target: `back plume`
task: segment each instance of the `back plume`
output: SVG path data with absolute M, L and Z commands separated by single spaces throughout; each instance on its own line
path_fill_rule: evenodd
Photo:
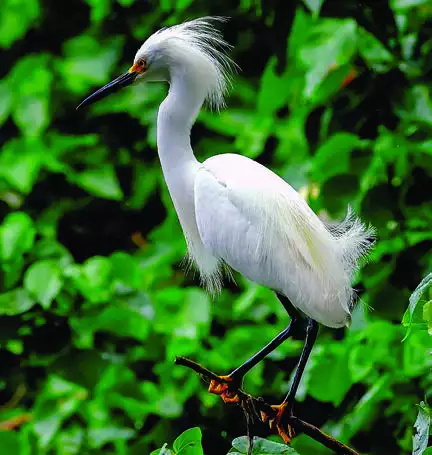
M 220 31 L 214 26 L 214 22 L 225 22 L 229 19 L 222 17 L 204 17 L 159 30 L 149 37 L 138 51 L 134 60 L 144 56 L 160 56 L 166 59 L 174 67 L 181 64 L 186 70 L 195 72 L 205 91 L 205 98 L 211 108 L 219 109 L 224 106 L 224 96 L 231 83 L 232 74 L 238 66 L 228 57 L 227 52 L 233 47 L 224 40 Z

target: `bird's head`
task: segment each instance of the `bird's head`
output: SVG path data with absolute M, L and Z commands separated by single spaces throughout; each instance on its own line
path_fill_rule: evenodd
M 195 91 L 202 91 L 204 97 L 213 107 L 220 108 L 224 102 L 224 95 L 229 84 L 231 75 L 236 66 L 226 53 L 231 47 L 222 37 L 220 32 L 213 25 L 214 21 L 224 22 L 226 18 L 216 17 L 204 17 L 160 30 L 149 37 L 140 48 L 136 54 L 133 64 L 129 70 L 82 101 L 78 108 L 91 104 L 128 85 L 145 81 L 166 81 L 170 83 L 176 78 L 182 79 L 192 84 Z

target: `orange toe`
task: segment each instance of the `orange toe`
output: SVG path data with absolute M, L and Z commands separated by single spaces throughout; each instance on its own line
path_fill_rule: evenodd
M 220 396 L 225 403 L 240 403 L 240 398 L 238 395 L 238 394 L 227 392 L 226 392 Z
M 229 391 L 229 383 L 232 382 L 232 378 L 229 376 L 220 376 L 221 382 L 217 380 L 211 380 L 208 391 L 214 394 L 220 395 L 222 399 L 225 403 L 239 403 L 241 398 L 235 393 Z
M 284 424 L 283 419 L 285 413 L 288 406 L 288 403 L 285 402 L 280 405 L 274 405 L 270 407 L 277 412 L 276 416 L 270 419 L 267 413 L 261 412 L 261 418 L 264 423 L 268 422 L 271 430 L 276 430 L 286 444 L 290 444 L 292 439 L 295 435 L 293 428 L 288 424 Z

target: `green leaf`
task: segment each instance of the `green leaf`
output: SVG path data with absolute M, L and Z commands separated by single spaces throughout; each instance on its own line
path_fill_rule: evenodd
M 307 365 L 303 379 L 303 385 L 309 395 L 320 401 L 333 403 L 335 407 L 339 406 L 353 383 L 348 361 L 349 355 L 346 345 L 336 344 L 325 344 L 327 345 L 316 346 Z M 326 388 L 321 385 L 326 383 Z
M 361 187 L 364 192 L 371 188 L 387 181 L 387 166 L 393 164 L 395 176 L 394 180 L 395 184 L 399 184 L 406 176 L 409 170 L 409 161 L 410 145 L 403 136 L 388 130 L 384 128 L 380 128 L 380 133 L 373 144 L 373 156 L 366 170 L 363 171 L 362 176 Z M 397 154 L 394 152 L 397 150 Z
M 122 252 L 117 252 L 111 255 L 110 259 L 112 266 L 113 278 L 124 284 L 133 288 L 139 288 L 141 283 L 141 275 L 138 266 L 138 262 L 136 258 L 126 253 Z
M 33 137 L 40 135 L 48 125 L 50 120 L 48 108 L 48 100 L 45 96 L 41 97 L 31 96 L 21 97 L 17 103 L 13 112 L 13 118 L 16 124 L 20 129 L 24 136 Z
M 18 288 L 6 293 L 0 294 L 0 315 L 4 315 L 11 316 L 15 315 L 20 314 L 29 310 L 36 302 L 33 300 L 25 289 Z
M 84 430 L 78 426 L 73 426 L 64 429 L 58 436 L 55 440 L 58 455 L 80 455 L 83 451 L 82 449 L 84 441 Z
M 8 78 L 8 85 L 13 94 L 13 104 L 12 117 L 24 136 L 34 138 L 39 136 L 49 124 L 50 120 L 50 115 L 49 106 L 51 86 L 53 79 L 53 72 L 50 66 L 51 60 L 50 56 L 43 54 L 32 54 L 19 60 L 12 70 Z M 34 146 L 38 144 L 33 144 L 27 150 L 28 154 L 33 156 L 37 163 L 40 161 L 43 155 L 38 153 Z
M 344 91 L 345 86 L 349 84 L 352 80 L 356 78 L 358 74 L 355 68 L 348 63 L 346 63 L 339 66 L 332 66 L 327 75 L 319 84 L 310 98 L 309 101 L 315 105 L 325 105 L 339 93 Z
M 79 318 L 71 318 L 70 323 L 76 334 L 77 338 L 77 343 L 82 347 L 88 347 L 92 346 L 94 333 L 100 331 L 111 333 L 120 337 L 130 337 L 144 342 L 148 336 L 150 330 L 153 314 L 153 310 L 149 303 L 148 297 L 144 293 L 140 293 L 135 296 L 127 297 L 118 302 L 114 302 L 102 310 L 98 307 Z
M 68 266 L 73 262 L 72 256 L 65 246 L 55 240 L 51 237 L 40 239 L 35 245 L 32 252 L 37 259 L 53 259 L 55 263 L 59 265 L 60 268 Z M 40 218 L 38 221 L 40 222 Z
M 58 376 L 50 376 L 45 385 L 44 389 L 38 394 L 32 415 L 33 415 L 32 427 L 38 439 L 38 443 L 39 449 L 45 450 L 59 429 L 63 421 L 73 414 L 87 397 L 87 391 L 83 388 Z
M 58 69 L 68 89 L 73 92 L 81 94 L 94 85 L 98 86 L 107 82 L 121 51 L 122 38 L 111 36 L 106 44 L 88 35 L 80 35 L 66 42 L 64 46 L 64 51 L 65 57 L 57 63 Z
M 415 290 L 411 295 L 409 299 L 409 306 L 404 315 L 402 321 L 403 325 L 408 329 L 404 339 L 405 340 L 408 336 L 410 334 L 415 313 L 423 294 L 431 287 L 432 283 L 432 273 L 429 273 L 420 283 Z
M 156 189 L 159 177 L 159 169 L 149 169 L 149 165 L 146 163 L 136 163 L 133 170 L 134 171 L 132 187 L 133 186 L 132 194 L 127 202 L 128 206 L 132 209 L 141 209 Z
M 292 448 L 286 445 L 266 440 L 258 437 L 254 437 L 253 451 L 251 455 L 297 455 L 297 452 Z M 249 444 L 248 438 L 245 436 L 234 439 L 232 443 L 233 449 L 229 452 L 231 453 L 248 454 Z
M 178 0 L 174 3 L 176 4 L 176 9 L 179 11 L 185 10 L 187 8 L 192 4 L 193 0 Z
M 75 176 L 73 180 L 79 185 L 89 192 L 96 195 L 104 198 L 118 200 L 122 199 L 123 195 L 116 176 L 115 171 L 112 165 L 106 164 L 101 167 L 87 170 Z
M 28 142 L 21 139 L 12 139 L 5 144 L 0 154 L 0 174 L 13 188 L 25 193 L 29 193 L 38 177 L 41 166 L 44 149 L 39 142 L 35 141 Z
M 277 61 L 275 57 L 271 57 L 268 62 L 260 80 L 260 89 L 258 93 L 257 105 L 257 109 L 260 114 L 267 115 L 272 115 L 280 108 L 286 104 L 288 92 L 290 85 L 285 75 L 280 76 L 276 74 L 276 67 Z M 274 96 L 276 92 L 278 96 Z
M 40 14 L 40 8 L 38 0 L 2 0 L 2 5 L 0 9 L 0 47 L 5 48 L 10 47 L 12 43 L 18 39 L 22 38 L 29 29 L 37 24 L 37 20 Z
M 124 428 L 111 425 L 107 425 L 101 428 L 90 428 L 88 431 L 88 443 L 91 448 L 99 449 L 105 444 L 109 442 L 114 442 L 122 440 L 126 441 L 134 437 L 136 433 L 136 431 L 130 428 Z
M 403 370 L 406 377 L 413 377 L 420 376 L 427 373 L 432 367 L 432 359 L 430 355 L 430 348 L 432 345 L 432 339 L 426 330 L 417 330 L 412 332 L 408 338 L 404 341 L 403 348 Z
M 253 159 L 257 157 L 263 153 L 265 143 L 273 126 L 273 119 L 270 117 L 255 117 L 252 122 L 245 126 L 242 132 L 238 134 L 234 146 L 246 156 Z
M 398 115 L 406 122 L 412 124 L 412 123 L 416 124 L 432 126 L 432 92 L 430 87 L 425 85 L 415 85 L 404 92 L 404 103 L 403 107 L 397 110 Z
M 173 448 L 177 455 L 202 455 L 204 454 L 201 443 L 202 438 L 202 434 L 200 428 L 195 427 L 185 431 L 181 435 L 177 437 L 173 444 Z
M 5 261 L 12 260 L 26 252 L 33 246 L 35 237 L 35 231 L 32 220 L 25 212 L 16 212 L 8 215 L 0 227 L 0 258 Z
M 11 455 L 22 455 L 21 446 L 21 437 L 20 433 L 11 431 L 0 431 L 0 446 L 4 454 Z
M 40 53 L 33 53 L 19 59 L 12 69 L 8 77 L 8 84 L 14 96 L 14 105 L 17 106 L 22 98 L 41 95 L 49 97 L 54 76 L 52 68 L 50 68 L 51 60 L 51 55 Z
M 394 62 L 394 57 L 378 39 L 363 28 L 359 26 L 358 31 L 359 36 L 358 39 L 358 44 L 359 52 L 370 68 L 377 72 L 385 72 L 390 70 L 392 65 Z
M 306 100 L 313 98 L 318 87 L 331 71 L 350 62 L 354 55 L 357 49 L 357 25 L 355 21 L 351 19 L 323 19 L 311 25 L 306 23 L 302 26 L 304 30 L 297 30 L 296 45 L 290 41 L 290 48 L 294 48 L 293 50 L 297 64 L 305 70 L 305 86 L 303 91 L 303 95 Z M 296 18 L 300 14 L 305 14 L 298 11 Z
M 0 125 L 2 125 L 9 115 L 11 109 L 12 103 L 12 96 L 9 88 L 5 81 L 1 81 L 0 84 Z
M 245 126 L 245 125 L 254 122 L 255 116 L 249 110 L 243 109 L 233 109 L 229 111 L 222 111 L 217 118 L 208 112 L 202 111 L 200 114 L 200 121 L 210 129 L 220 134 L 227 136 L 236 136 Z
M 431 336 L 432 334 L 432 300 L 429 300 L 423 307 L 423 318 L 427 323 L 428 327 L 428 331 Z
M 432 410 L 422 401 L 418 407 L 419 411 L 414 425 L 413 446 L 413 450 L 412 455 L 422 455 L 426 449 L 428 444 Z
M 296 436 L 292 442 L 292 446 L 299 454 L 304 455 L 308 454 L 319 455 L 334 455 L 334 452 L 330 450 L 325 447 L 320 443 L 311 438 L 305 434 L 296 435 Z
M 349 357 L 348 364 L 349 369 L 354 382 L 359 382 L 363 381 L 370 376 L 370 374 L 378 368 L 383 368 L 390 371 L 394 369 L 400 368 L 400 361 L 395 359 L 391 352 L 393 345 L 400 345 L 401 328 L 383 320 L 377 320 L 369 323 L 366 327 L 356 335 L 355 342 L 347 348 Z
M 34 296 L 39 303 L 46 309 L 49 308 L 52 302 L 59 293 L 62 287 L 63 283 L 60 270 L 54 262 L 49 260 L 34 262 L 27 271 L 24 278 L 24 286 L 30 294 Z
M 1 265 L 1 269 L 3 273 L 3 285 L 5 289 L 9 289 L 13 287 L 21 279 L 22 271 L 24 267 L 24 260 L 23 256 L 18 256 L 14 258 L 14 260 L 7 261 L 2 261 Z
M 111 0 L 85 0 L 87 4 L 91 7 L 91 21 L 95 23 L 99 23 L 110 13 L 111 7 Z
M 346 414 L 341 420 L 339 424 L 340 432 L 338 432 L 338 439 L 344 440 L 348 440 L 363 429 L 369 429 L 375 420 L 376 415 L 379 411 L 381 403 L 395 398 L 391 390 L 394 378 L 392 378 L 393 373 L 389 374 L 379 375 L 379 377 L 360 399 L 355 405 L 354 409 Z
M 86 261 L 82 266 L 72 265 L 65 270 L 64 275 L 71 278 L 82 295 L 86 297 L 91 302 L 104 302 L 110 300 L 111 297 L 114 291 L 114 284 L 112 281 L 112 265 L 109 259 L 101 256 L 94 256 Z
M 390 5 L 393 10 L 398 11 L 402 11 L 417 7 L 430 5 L 430 0 L 390 0 Z
M 320 182 L 324 182 L 336 175 L 348 173 L 350 165 L 350 159 L 353 149 L 362 147 L 363 143 L 358 136 L 347 133 L 337 133 L 332 136 L 323 144 L 317 150 L 312 162 L 312 174 L 316 181 Z
M 209 332 L 210 312 L 211 305 L 209 296 L 202 290 L 197 288 L 191 288 L 186 291 L 176 288 L 168 288 L 158 294 L 156 308 L 156 316 L 153 325 L 154 330 L 159 333 L 172 334 L 170 341 L 167 346 L 167 355 L 174 358 L 180 350 L 183 355 L 192 355 L 198 347 L 200 338 Z M 181 299 L 183 300 L 183 304 L 173 314 L 172 303 Z
M 99 141 L 99 137 L 97 134 L 75 135 L 71 135 L 59 134 L 55 132 L 51 132 L 48 136 L 50 147 L 54 152 L 60 155 L 76 151 L 78 149 L 88 149 L 93 150 L 98 145 Z

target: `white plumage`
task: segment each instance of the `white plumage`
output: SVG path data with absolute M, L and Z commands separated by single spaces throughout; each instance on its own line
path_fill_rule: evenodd
M 169 93 L 159 108 L 157 130 L 158 151 L 165 179 L 185 236 L 190 257 L 199 270 L 204 284 L 210 292 L 217 292 L 221 286 L 225 264 L 258 283 L 269 287 L 289 298 L 292 304 L 311 318 L 329 327 L 341 327 L 348 323 L 353 302 L 352 278 L 359 262 L 371 245 L 372 229 L 364 226 L 351 212 L 338 227 L 329 228 L 318 218 L 305 201 L 290 185 L 268 169 L 242 155 L 228 154 L 215 156 L 200 164 L 195 157 L 190 144 L 190 131 L 204 101 L 217 108 L 221 107 L 234 65 L 224 52 L 230 47 L 211 23 L 212 18 L 203 18 L 161 30 L 150 37 L 137 52 L 132 70 L 135 79 L 145 81 L 163 80 L 169 82 Z M 131 78 L 125 74 L 113 83 L 124 84 Z M 134 70 L 141 64 L 145 70 Z M 109 84 L 107 88 L 112 89 L 115 85 Z
M 272 407 L 276 414 L 269 421 L 271 428 L 276 430 L 285 442 L 289 444 L 294 434 L 291 424 L 295 396 L 308 359 L 318 334 L 318 323 L 337 328 L 348 324 L 354 301 L 353 275 L 372 244 L 373 230 L 364 226 L 350 210 L 342 223 L 328 226 L 319 219 L 306 202 L 289 184 L 267 168 L 241 155 L 225 154 L 214 156 L 201 163 L 195 158 L 190 142 L 191 129 L 204 102 L 216 108 L 221 108 L 234 65 L 224 52 L 230 47 L 211 24 L 212 18 L 203 18 L 165 29 L 153 34 L 140 48 L 129 71 L 87 97 L 78 107 L 90 104 L 125 86 L 138 81 L 168 81 L 169 92 L 159 109 L 157 124 L 157 146 L 163 173 L 186 239 L 190 259 L 199 270 L 204 285 L 212 294 L 220 291 L 224 273 L 232 268 L 254 281 L 274 290 L 290 317 L 288 326 L 255 354 L 226 376 L 219 376 L 210 381 L 209 392 L 219 394 L 226 403 L 242 403 L 243 398 L 238 395 L 244 375 L 292 335 L 295 327 L 301 325 L 297 308 L 307 316 L 305 343 L 287 395 L 280 405 Z M 268 414 L 260 412 L 263 423 L 269 419 Z
M 331 233 L 298 193 L 282 179 L 258 163 L 239 155 L 228 154 L 213 157 L 205 161 L 199 169 L 195 178 L 195 213 L 201 240 L 207 249 L 212 252 L 215 258 L 221 258 L 234 269 L 239 271 L 251 280 L 271 288 L 288 297 L 293 304 L 311 318 L 330 327 L 340 327 L 347 323 L 352 305 L 353 293 L 351 282 L 358 256 L 366 247 L 365 231 L 360 223 L 350 215 L 339 227 L 339 233 Z
M 190 79 L 192 74 L 197 83 L 194 89 L 203 91 L 204 99 L 212 107 L 218 109 L 224 106 L 224 95 L 231 82 L 231 74 L 237 65 L 224 53 L 232 47 L 222 38 L 219 31 L 212 26 L 211 21 L 225 22 L 227 18 L 219 17 L 208 17 L 194 20 L 159 30 L 147 39 L 138 51 L 135 57 L 135 62 L 142 58 L 146 59 L 149 65 L 148 71 L 142 76 L 147 80 L 160 80 L 169 82 L 174 78 L 181 78 L 185 75 L 185 81 Z
M 302 197 L 287 183 L 268 169 L 242 155 L 226 154 L 212 157 L 201 164 L 194 157 L 189 141 L 190 129 L 204 100 L 208 99 L 212 105 L 220 108 L 233 64 L 222 51 L 229 47 L 210 23 L 207 17 L 159 31 L 148 39 L 137 53 L 135 60 L 147 58 L 150 72 L 145 79 L 158 79 L 165 74 L 170 84 L 169 94 L 161 106 L 158 118 L 158 148 L 164 174 L 187 241 L 189 254 L 199 270 L 205 286 L 212 292 L 217 292 L 221 286 L 223 262 L 255 282 L 269 287 L 287 296 L 293 305 L 315 320 L 329 327 L 340 327 L 348 323 L 353 300 L 352 278 L 360 259 L 367 251 L 372 233 L 371 229 L 366 229 L 351 213 L 337 229 L 329 230 L 310 208 Z

